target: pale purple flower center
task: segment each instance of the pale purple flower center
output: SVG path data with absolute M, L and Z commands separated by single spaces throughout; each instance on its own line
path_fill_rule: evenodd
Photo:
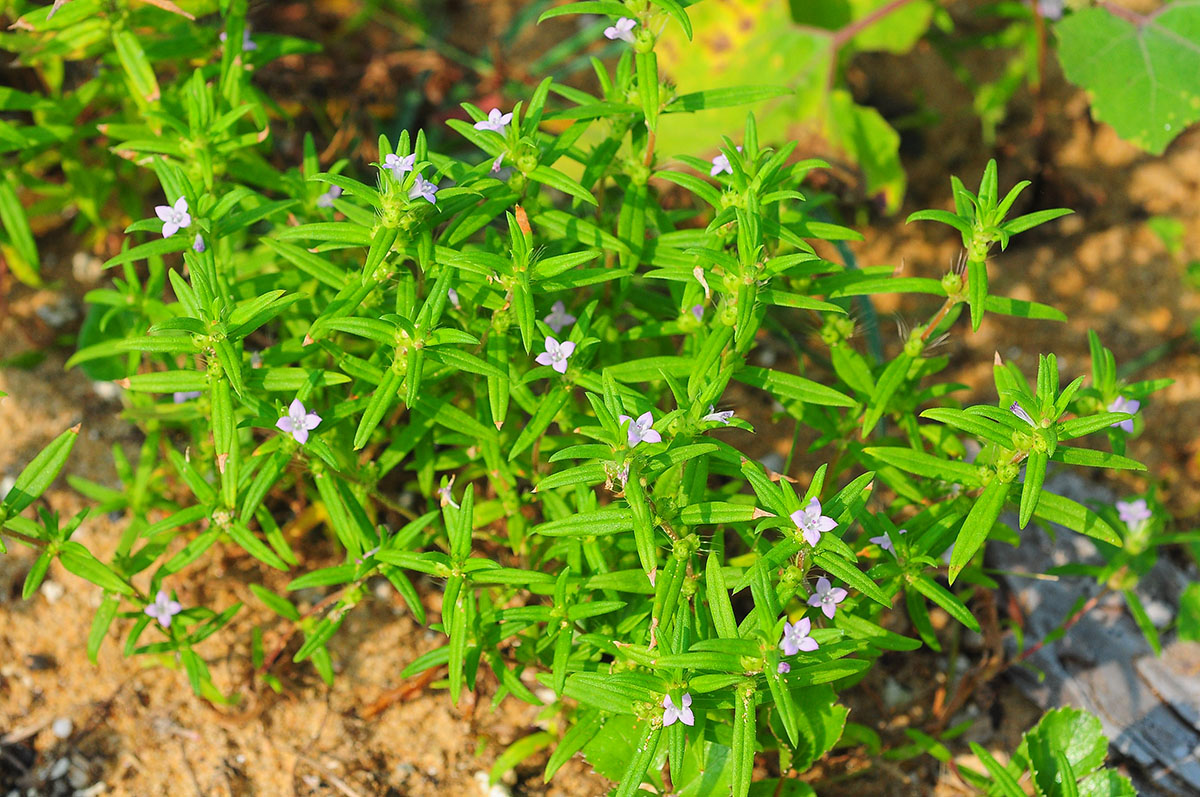
M 577 320 L 576 317 L 567 312 L 563 301 L 556 301 L 552 306 L 550 314 L 543 319 L 548 326 L 557 334 L 563 329 Z
M 627 437 L 628 444 L 631 449 L 642 442 L 656 443 L 661 441 L 660 433 L 652 429 L 653 421 L 652 415 L 649 411 L 644 413 L 636 419 L 626 415 L 619 415 L 618 421 L 623 424 L 628 422 Z
M 896 553 L 890 533 L 886 533 L 876 537 L 871 537 L 869 541 L 879 545 L 883 550 L 891 552 L 895 557 Z M 906 534 L 906 529 L 898 529 L 897 536 Z
M 727 155 L 723 152 L 717 154 L 712 160 L 712 164 L 709 175 L 714 177 L 722 173 L 732 174 L 733 170 Z M 739 144 L 736 148 L 738 152 L 742 152 L 742 148 Z
M 663 711 L 663 726 L 668 727 L 678 721 L 685 725 L 694 726 L 694 715 L 691 708 L 692 700 L 690 693 L 684 693 L 681 697 L 681 706 L 677 708 L 669 695 L 665 695 L 662 703 Z
M 503 135 L 512 119 L 512 113 L 503 113 L 497 108 L 493 108 L 489 113 L 487 119 L 479 121 L 474 124 L 475 129 L 493 131 Z
M 1153 516 L 1145 499 L 1138 499 L 1129 502 L 1117 501 L 1116 506 L 1120 519 L 1132 530 L 1137 529 Z
M 156 619 L 165 628 L 170 628 L 172 617 L 182 612 L 182 606 L 176 601 L 172 600 L 166 591 L 158 590 L 155 601 L 145 607 L 144 613 L 152 618 Z
M 418 174 L 408 194 L 409 199 L 423 198 L 432 203 L 436 204 L 436 195 L 439 190 L 437 186 Z
M 636 20 L 630 18 L 622 17 L 612 26 L 607 27 L 604 31 L 605 37 L 611 40 L 621 40 L 633 44 L 635 40 L 632 31 L 637 24 Z

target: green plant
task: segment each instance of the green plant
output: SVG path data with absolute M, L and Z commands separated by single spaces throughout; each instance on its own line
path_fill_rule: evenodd
M 816 219 L 800 184 L 822 161 L 794 159 L 795 143 L 767 147 L 751 114 L 739 144 L 726 137 L 713 161 L 661 150 L 658 125 L 670 117 L 762 100 L 780 91 L 768 86 L 678 93 L 660 79 L 656 49 L 661 24 L 691 32 L 688 12 L 674 0 L 571 3 L 546 14 L 606 13 L 608 39 L 627 44 L 613 66 L 594 60 L 599 96 L 546 79 L 510 111 L 463 106 L 470 119 L 448 125 L 487 156 L 476 163 L 432 151 L 423 133 L 379 140 L 379 159 L 363 172 L 343 160 L 322 171 L 310 137 L 300 164 L 279 170 L 269 156 L 270 128 L 242 60 L 245 3 L 220 4 L 227 42 L 169 83 L 148 59 L 162 31 L 189 24 L 167 8 L 135 6 L 148 22 L 147 40 L 101 70 L 120 70 L 138 119 L 105 128 L 115 151 L 158 181 L 164 196 L 128 227 L 129 247 L 106 263 L 123 277 L 88 297 L 103 315 L 70 364 L 111 370 L 145 439 L 135 463 L 115 452 L 122 489 L 71 479 L 99 509 L 128 519 L 114 553 L 101 562 L 69 538 L 79 522 L 21 515 L 59 470 L 74 433 L 53 445 L 3 504 L 3 533 L 40 551 L 27 593 L 53 559 L 106 590 L 87 645 L 92 658 L 116 626 L 126 653 L 181 667 L 197 695 L 227 703 L 195 647 L 225 627 L 242 606 L 188 606 L 170 593 L 181 572 L 198 559 L 232 547 L 291 577 L 287 590 L 322 589 L 326 597 L 310 612 L 259 583 L 251 592 L 304 640 L 290 657 L 334 678 L 327 644 L 377 575 L 391 582 L 416 619 L 445 634 L 447 644 L 411 662 L 406 674 L 444 667 L 452 702 L 489 670 L 506 697 L 541 704 L 525 673 L 553 692 L 552 708 L 568 729 L 560 739 L 541 731 L 513 745 L 492 775 L 552 745 L 546 779 L 579 750 L 627 796 L 646 782 L 683 794 L 809 789 L 787 773 L 806 771 L 844 736 L 867 737 L 838 701 L 886 652 L 938 646 L 930 603 L 973 631 L 972 592 L 993 584 L 981 561 L 986 540 L 1008 535 L 1000 513 L 1014 505 L 1022 527 L 1035 518 L 1128 550 L 1137 538 L 1096 511 L 1043 488 L 1049 465 L 1143 469 L 1121 453 L 1064 442 L 1107 430 L 1118 449 L 1133 413 L 1108 409 L 1119 391 L 1104 369 L 1061 388 L 1054 354 L 1041 356 L 1034 385 L 1013 364 L 995 364 L 997 402 L 962 406 L 929 344 L 952 331 L 966 306 L 975 329 L 986 313 L 1061 322 L 1057 309 L 992 293 L 986 275 L 993 248 L 1068 211 L 1012 212 L 1025 183 L 1001 195 L 993 162 L 974 193 L 953 180 L 955 211 L 927 210 L 911 218 L 947 223 L 962 233 L 966 265 L 937 279 L 893 276 L 890 266 L 850 270 L 819 256 L 809 241 L 855 239 L 857 232 Z M 887 292 L 934 296 L 939 304 L 886 361 L 873 361 L 850 344 L 849 299 Z M 796 428 L 792 450 L 812 471 L 802 484 L 739 451 L 753 427 L 738 399 L 755 390 L 776 399 Z M 94 28 L 92 14 L 123 5 L 75 0 L 50 22 L 47 8 L 23 16 L 27 48 Z M 284 533 L 294 502 L 313 507 L 326 535 L 298 543 Z M 776 368 L 751 364 L 750 355 L 771 335 L 792 340 L 794 359 Z M 269 687 L 284 650 L 268 651 L 255 633 L 252 662 Z M 439 614 L 426 614 L 413 574 L 432 576 L 444 589 Z M 918 639 L 889 630 L 886 614 L 901 595 Z M 814 313 L 823 321 L 817 339 L 795 339 L 788 322 Z M 762 754 L 780 774 L 752 787 L 755 758 Z M 1144 399 L 1158 384 L 1144 384 L 1123 397 Z M 340 563 L 312 569 L 332 549 Z

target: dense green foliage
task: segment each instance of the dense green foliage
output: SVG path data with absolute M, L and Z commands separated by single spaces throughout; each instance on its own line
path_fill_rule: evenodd
M 490 670 L 504 699 L 544 702 L 523 676 L 531 672 L 569 722 L 562 739 L 541 732 L 513 745 L 496 772 L 553 745 L 546 777 L 579 750 L 627 796 L 668 779 L 675 794 L 810 793 L 800 781 L 751 783 L 756 755 L 775 758 L 780 772 L 803 772 L 842 740 L 871 741 L 837 700 L 886 652 L 940 646 L 928 613 L 933 605 L 976 632 L 971 591 L 995 585 L 981 565 L 986 540 L 1012 537 L 1004 511 L 1099 539 L 1128 596 L 1161 528 L 1046 491 L 1050 466 L 1142 469 L 1123 452 L 1137 406 L 1161 384 L 1118 382 L 1112 356 L 1093 335 L 1093 370 L 1062 385 L 1054 354 L 1042 355 L 1033 381 L 1011 364 L 994 364 L 997 404 L 964 405 L 931 342 L 976 328 L 988 312 L 1048 323 L 1065 320 L 1055 308 L 990 292 L 988 258 L 1021 234 L 1068 211 L 1017 212 L 1025 183 L 1003 192 L 991 163 L 974 193 L 953 179 L 954 209 L 915 213 L 961 232 L 965 264 L 936 279 L 894 276 L 890 267 L 849 268 L 821 257 L 810 242 L 855 239 L 857 232 L 822 220 L 801 184 L 822 161 L 797 159 L 795 143 L 762 142 L 751 114 L 739 139 L 710 142 L 713 160 L 657 147 L 660 120 L 774 98 L 781 90 L 757 85 L 680 94 L 660 79 L 654 34 L 667 23 L 690 35 L 689 13 L 675 0 L 572 3 L 549 12 L 608 14 L 612 40 L 628 43 L 614 65 L 594 60 L 598 96 L 546 79 L 508 114 L 470 106 L 449 126 L 487 157 L 459 158 L 431 150 L 422 132 L 379 141 L 378 161 L 361 170 L 345 159 L 323 170 L 308 138 L 302 163 L 276 170 L 266 103 L 253 86 L 253 66 L 305 46 L 279 37 L 244 38 L 244 1 L 187 5 L 221 17 L 224 41 L 166 4 L 78 0 L 28 13 L 7 45 L 51 75 L 69 57 L 97 57 L 99 74 L 50 98 L 6 91 L 2 108 L 29 112 L 26 125 L 0 123 L 27 163 L 57 158 L 72 181 L 52 199 L 94 211 L 116 183 L 135 216 L 125 250 L 105 265 L 121 276 L 88 297 L 100 315 L 70 363 L 116 379 L 145 438 L 136 462 L 117 455 L 122 490 L 71 480 L 102 511 L 128 519 L 114 553 L 102 562 L 70 536 L 83 520 L 25 514 L 63 467 L 78 430 L 67 431 L 27 468 L 0 506 L 4 533 L 41 551 L 24 590 L 31 595 L 53 560 L 105 590 L 88 643 L 91 657 L 117 628 L 131 657 L 175 653 L 197 695 L 224 702 L 195 646 L 225 627 L 241 606 L 181 606 L 169 595 L 179 572 L 229 546 L 293 577 L 288 590 L 324 589 L 323 612 L 303 614 L 289 598 L 256 585 L 253 594 L 300 632 L 293 659 L 334 678 L 326 645 L 378 575 L 390 581 L 417 620 L 445 634 L 446 644 L 410 664 L 407 674 L 444 666 L 452 701 Z M 1105 746 L 1086 718 L 1048 716 L 1006 767 L 984 753 L 977 784 L 1013 795 L 1027 769 L 1039 794 L 1130 794 L 1127 782 L 1097 770 Z M 882 292 L 932 295 L 938 306 L 888 360 L 861 353 L 852 342 L 851 301 Z M 738 449 L 753 429 L 740 400 L 758 390 L 771 397 L 811 445 L 792 454 L 822 463 L 808 484 L 771 471 Z M 342 563 L 306 573 L 310 557 L 283 533 L 295 495 L 315 508 Z M 0 197 L 11 246 L 36 276 L 36 253 L 11 184 Z M 767 338 L 790 340 L 794 357 L 763 367 L 755 356 Z M 919 639 L 888 630 L 886 612 L 901 600 Z M 441 613 L 427 616 L 417 586 L 432 579 L 444 592 Z M 280 688 L 257 634 L 253 662 L 266 684 Z M 1085 726 L 1094 744 L 1076 755 L 1063 723 Z M 98 126 L 73 124 L 95 102 L 107 116 Z M 810 341 L 795 334 L 800 321 L 817 318 L 821 333 Z M 140 194 L 152 183 L 162 194 L 153 215 Z

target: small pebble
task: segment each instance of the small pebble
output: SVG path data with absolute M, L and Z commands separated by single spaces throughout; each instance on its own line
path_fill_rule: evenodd
M 61 778 L 66 774 L 70 767 L 70 762 L 68 758 L 64 757 L 54 762 L 48 774 L 49 780 L 57 780 Z
M 475 781 L 479 788 L 479 792 L 482 797 L 512 797 L 511 789 L 506 785 L 502 783 L 498 783 L 494 785 L 489 785 L 489 776 L 487 772 L 479 771 L 474 776 Z
M 65 594 L 65 588 L 57 582 L 52 580 L 46 580 L 41 586 L 40 591 L 49 603 L 53 604 L 58 602 Z
M 61 717 L 54 720 L 51 726 L 52 733 L 60 739 L 67 739 L 71 734 L 73 730 L 73 723 L 71 719 L 67 717 Z
M 118 401 L 121 395 L 121 388 L 113 382 L 101 381 L 94 381 L 92 384 L 93 391 L 97 396 L 106 401 Z

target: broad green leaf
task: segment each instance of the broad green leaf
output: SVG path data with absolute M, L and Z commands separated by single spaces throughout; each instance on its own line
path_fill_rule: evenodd
M 1160 154 L 1172 140 L 1200 117 L 1200 89 L 1194 77 L 1200 73 L 1200 4 L 1190 0 L 1168 3 L 1146 16 L 1130 12 L 1119 15 L 1107 8 L 1093 5 L 1070 13 L 1054 27 L 1058 56 L 1067 78 L 1090 92 L 1093 116 L 1111 125 L 1121 137 L 1155 154 Z

